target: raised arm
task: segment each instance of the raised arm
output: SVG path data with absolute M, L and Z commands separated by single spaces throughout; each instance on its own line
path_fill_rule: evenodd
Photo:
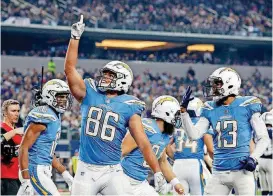
M 72 94 L 77 100 L 77 101 L 81 102 L 82 100 L 85 96 L 86 92 L 86 88 L 84 82 L 81 75 L 77 72 L 76 67 L 78 56 L 79 39 L 84 30 L 83 17 L 81 14 L 81 20 L 78 22 L 72 25 L 71 32 L 71 37 L 67 51 L 66 55 L 64 68 L 65 74 L 67 78 L 69 87 Z

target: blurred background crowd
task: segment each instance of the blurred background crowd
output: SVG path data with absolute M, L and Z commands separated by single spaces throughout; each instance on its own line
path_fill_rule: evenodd
M 272 26 L 272 5 L 271 1 L 265 0 L 204 0 L 183 0 L 183 2 L 179 0 L 153 0 L 149 1 L 145 0 L 66 0 L 25 0 L 23 5 L 16 0 L 1 0 L 1 20 L 4 21 L 12 16 L 29 18 L 29 22 L 33 24 L 58 25 L 70 26 L 74 21 L 78 20 L 78 14 L 82 12 L 85 16 L 85 22 L 88 27 L 119 29 L 141 30 L 175 32 L 195 33 L 218 34 L 249 36 L 271 36 Z

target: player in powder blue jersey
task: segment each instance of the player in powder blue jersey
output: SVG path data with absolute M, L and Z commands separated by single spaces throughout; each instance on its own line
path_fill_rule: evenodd
M 133 79 L 133 74 L 131 68 L 125 63 L 118 61 L 113 61 L 106 64 L 100 71 L 100 76 L 94 80 L 90 78 L 83 80 L 81 76 L 76 69 L 79 41 L 80 37 L 84 30 L 83 17 L 81 15 L 81 20 L 72 25 L 71 36 L 65 60 L 65 72 L 72 95 L 81 103 L 81 116 L 82 116 L 79 160 L 72 189 L 72 194 L 76 195 L 80 194 L 83 195 L 87 194 L 92 195 L 100 194 L 105 195 L 124 194 L 130 192 L 130 185 L 128 181 L 124 180 L 125 176 L 120 165 L 121 157 L 121 144 L 128 128 L 135 140 L 148 163 L 154 171 L 156 180 L 155 185 L 160 190 L 166 182 L 159 166 L 158 162 L 143 128 L 140 115 L 145 108 L 145 103 L 133 96 L 126 94 L 131 86 Z
M 253 172 L 256 167 L 258 158 L 263 154 L 269 143 L 269 140 L 266 127 L 260 116 L 262 104 L 258 98 L 251 96 L 238 96 L 241 83 L 241 79 L 238 73 L 234 70 L 230 68 L 224 67 L 216 70 L 210 75 L 204 88 L 204 96 L 213 96 L 213 101 L 209 101 L 205 103 L 201 113 L 201 118 L 194 126 L 186 110 L 190 100 L 191 90 L 189 87 L 182 99 L 181 107 L 183 126 L 189 138 L 195 140 L 200 138 L 208 129 L 211 126 L 214 132 L 213 140 L 214 146 L 213 174 L 205 188 L 205 194 L 212 195 L 212 194 L 223 195 L 228 195 L 233 187 L 236 194 L 243 195 L 255 195 L 255 182 Z M 250 155 L 250 149 L 249 145 L 252 138 L 252 130 L 256 132 L 257 142 L 254 150 Z
M 273 152 L 272 145 L 272 134 L 273 116 L 273 112 L 265 112 L 261 116 L 266 125 L 269 137 L 271 141 L 269 145 L 263 155 L 260 157 L 259 162 L 259 177 L 262 193 L 262 195 L 272 195 L 272 150 Z
M 208 151 L 212 151 L 213 147 L 212 137 L 213 133 L 209 129 L 201 138 L 196 141 L 190 141 L 183 128 L 176 130 L 174 134 L 174 139 L 175 151 L 167 154 L 174 160 L 173 170 L 176 175 L 182 184 L 185 190 L 185 194 L 198 195 L 203 195 L 206 182 L 205 176 L 210 174 L 204 162 L 204 148 L 206 144 Z M 203 103 L 200 99 L 195 97 L 191 102 L 190 100 L 187 110 L 194 124 L 199 120 Z M 167 150 L 167 152 L 171 152 L 171 150 Z
M 152 119 L 144 118 L 142 121 L 146 135 L 147 135 L 149 140 L 153 147 L 153 149 L 159 161 L 160 166 L 167 181 L 171 183 L 179 194 L 183 194 L 183 188 L 179 181 L 174 174 L 168 162 L 165 150 L 170 141 L 172 135 L 175 127 L 180 127 L 181 123 L 180 116 L 180 108 L 179 103 L 174 97 L 170 96 L 161 96 L 154 100 L 152 107 Z M 125 138 L 122 144 L 122 154 L 124 157 L 121 163 L 122 167 L 130 182 L 133 190 L 133 195 L 158 195 L 154 188 L 150 186 L 146 179 L 147 179 L 150 168 L 147 164 L 140 150 L 137 145 L 132 136 L 128 133 Z M 167 185 L 164 190 L 160 192 L 165 195 L 169 190 Z
M 58 79 L 54 79 L 47 82 L 44 86 L 41 93 L 41 106 L 36 107 L 30 111 L 26 118 L 24 126 L 25 134 L 19 150 L 19 158 L 20 170 L 22 177 L 21 181 L 22 185 L 17 195 L 27 195 L 31 192 L 29 190 L 32 186 L 39 195 L 60 195 L 54 183 L 51 178 L 52 174 L 51 173 L 52 166 L 58 170 L 61 173 L 68 185 L 72 185 L 73 178 L 65 168 L 54 156 L 56 146 L 61 133 L 61 119 L 60 114 L 64 113 L 66 109 L 70 106 L 71 100 L 70 92 L 68 86 L 64 81 Z

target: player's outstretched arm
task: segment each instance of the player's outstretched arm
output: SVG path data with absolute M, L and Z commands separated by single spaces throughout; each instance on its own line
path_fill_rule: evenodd
M 80 21 L 72 25 L 71 32 L 71 37 L 67 51 L 66 55 L 64 68 L 65 74 L 67 78 L 69 87 L 72 94 L 79 102 L 85 97 L 86 89 L 84 82 L 81 75 L 77 72 L 76 67 L 78 56 L 79 39 L 84 30 L 83 15 L 81 15 L 81 17 Z
M 172 169 L 167 159 L 166 153 L 166 149 L 162 154 L 160 159 L 159 160 L 160 167 L 165 178 L 174 188 L 178 194 L 182 194 L 184 193 L 184 189 L 183 187 L 172 170 Z
M 73 178 L 66 169 L 66 167 L 60 163 L 58 159 L 55 157 L 54 156 L 52 163 L 52 167 L 56 169 L 58 172 L 59 173 L 62 175 L 65 181 L 68 185 L 69 186 L 69 190 L 71 190 L 73 181 Z
M 264 122 L 260 117 L 260 113 L 254 113 L 251 118 L 250 122 L 252 127 L 255 132 L 257 141 L 256 144 L 254 151 L 251 153 L 251 157 L 252 157 L 257 160 L 264 152 L 268 146 L 270 142 L 269 136 L 268 135 L 266 126 Z
M 145 160 L 153 171 L 155 173 L 159 172 L 161 171 L 156 157 L 153 151 L 150 143 L 144 131 L 140 115 L 135 114 L 130 118 L 129 123 L 129 129 L 131 134 L 139 148 L 143 155 Z

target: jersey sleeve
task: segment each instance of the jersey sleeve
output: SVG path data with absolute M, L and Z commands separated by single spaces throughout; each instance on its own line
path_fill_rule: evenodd
M 205 133 L 207 134 L 214 135 L 213 129 L 212 128 L 208 129 L 209 130 Z
M 140 117 L 142 113 L 145 109 L 145 105 L 146 106 L 144 102 L 137 99 L 132 100 L 126 101 L 124 102 L 129 105 L 128 115 L 128 119 L 129 118 L 135 114 L 140 115 Z
M 42 106 L 35 108 L 28 114 L 27 118 L 29 122 L 37 123 L 46 125 L 54 121 L 58 120 L 57 116 L 56 116 L 49 112 L 47 107 L 45 106 Z
M 252 96 L 250 97 L 241 104 L 239 105 L 242 106 L 243 106 L 247 108 L 250 119 L 251 118 L 253 114 L 257 113 L 261 113 L 262 111 L 262 104 L 259 98 Z

